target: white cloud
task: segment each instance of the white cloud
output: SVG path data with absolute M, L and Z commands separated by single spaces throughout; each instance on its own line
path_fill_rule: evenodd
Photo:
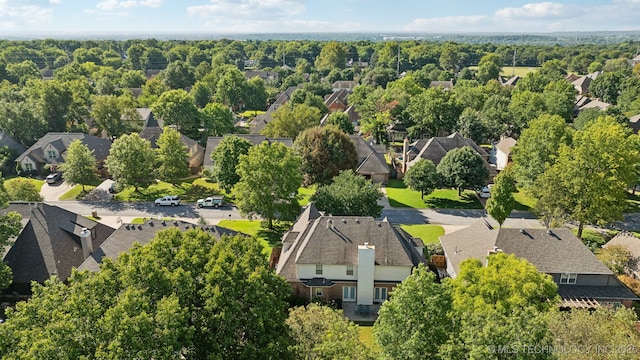
M 61 2 L 61 0 L 49 0 L 49 3 L 53 5 L 59 5 Z
M 96 6 L 99 10 L 106 11 L 114 11 L 118 9 L 129 9 L 139 7 L 146 7 L 157 8 L 162 5 L 162 0 L 127 0 L 123 1 L 115 0 L 106 0 L 98 3 Z
M 494 15 L 499 18 L 508 18 L 512 19 L 517 18 L 538 18 L 561 17 L 571 17 L 582 12 L 580 8 L 557 3 L 547 2 L 541 2 L 539 3 L 529 3 L 517 8 L 509 7 L 497 10 Z
M 209 4 L 202 5 L 190 6 L 186 9 L 188 14 L 195 17 L 213 18 L 211 22 L 217 22 L 222 19 L 235 18 L 250 19 L 254 19 L 268 22 L 273 20 L 277 21 L 285 18 L 302 14 L 305 10 L 304 4 L 298 0 L 211 0 Z
M 53 15 L 53 9 L 48 6 L 35 5 L 30 1 L 20 1 L 0 0 L 0 29 L 8 30 L 21 28 L 25 26 L 36 27 L 49 23 Z

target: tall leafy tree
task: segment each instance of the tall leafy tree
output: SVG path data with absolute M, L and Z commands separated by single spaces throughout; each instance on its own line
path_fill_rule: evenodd
M 134 186 L 136 192 L 139 187 L 147 186 L 153 182 L 153 175 L 156 163 L 155 154 L 149 141 L 140 137 L 138 133 L 126 134 L 115 140 L 111 146 L 110 153 L 106 160 L 106 165 L 109 172 L 115 180 L 121 184 Z
M 485 161 L 478 153 L 468 146 L 451 150 L 443 158 L 437 166 L 437 171 L 443 178 L 445 183 L 457 189 L 460 196 L 463 189 L 474 189 L 479 188 L 485 185 L 488 179 L 489 174 Z
M 531 190 L 531 186 L 547 167 L 552 165 L 555 161 L 561 144 L 566 144 L 571 142 L 571 133 L 565 122 L 560 116 L 542 115 L 530 123 L 528 128 L 523 131 L 516 145 L 512 150 L 511 154 L 514 165 L 514 175 L 519 186 L 523 188 L 527 191 Z
M 240 176 L 236 171 L 239 161 L 241 155 L 246 155 L 253 144 L 248 140 L 232 135 L 223 137 L 219 144 L 212 153 L 211 156 L 213 163 L 213 174 L 221 188 L 230 193 L 234 185 L 240 180 Z
M 272 113 L 273 120 L 267 123 L 265 128 L 263 129 L 262 134 L 271 137 L 287 137 L 295 139 L 303 130 L 319 125 L 322 114 L 317 108 L 304 104 L 299 104 L 292 107 L 286 105 L 279 108 Z
M 99 272 L 74 272 L 66 285 L 54 277 L 43 285 L 34 285 L 34 293 L 29 302 L 22 302 L 7 312 L 7 320 L 0 330 L 0 353 L 9 358 L 48 358 L 69 359 L 92 358 L 133 359 L 138 358 L 171 359 L 175 358 L 194 359 L 220 358 L 227 359 L 249 359 L 288 358 L 289 339 L 286 324 L 288 287 L 285 281 L 270 271 L 260 245 L 244 236 L 224 237 L 219 241 L 201 230 L 191 230 L 181 233 L 178 228 L 159 231 L 151 242 L 144 246 L 137 245 L 114 261 L 106 260 Z
M 353 170 L 343 170 L 338 176 L 334 177 L 332 183 L 328 185 L 320 186 L 311 198 L 318 210 L 334 215 L 359 216 L 366 216 L 379 217 L 383 207 L 377 203 L 383 196 L 379 189 L 379 185 L 375 184 L 361 176 L 354 173 Z
M 196 133 L 200 125 L 199 121 L 198 112 L 193 99 L 184 89 L 165 91 L 151 107 L 155 115 L 164 121 L 164 125 L 176 125 L 178 131 L 191 135 Z
M 586 128 L 575 133 L 572 147 L 564 145 L 560 149 L 557 161 L 540 176 L 536 182 L 533 194 L 537 201 L 535 211 L 548 221 L 559 221 L 572 220 L 578 223 L 578 237 L 581 237 L 585 224 L 603 225 L 613 221 L 621 220 L 626 206 L 627 187 L 634 183 L 637 178 L 636 165 L 640 158 L 637 136 L 629 136 L 629 129 L 618 123 L 613 117 L 603 117 L 588 124 Z
M 241 180 L 235 185 L 236 205 L 242 214 L 251 216 L 259 215 L 267 221 L 269 230 L 273 228 L 273 220 L 292 220 L 298 215 L 300 208 L 297 198 L 297 192 L 302 182 L 302 176 L 299 170 L 302 161 L 293 151 L 281 143 L 270 143 L 266 141 L 250 148 L 247 155 L 241 155 L 236 170 Z
M 327 306 L 312 303 L 304 307 L 297 307 L 290 310 L 286 323 L 291 330 L 293 341 L 291 348 L 293 355 L 300 359 L 313 360 L 344 358 L 360 360 L 372 358 L 369 350 L 360 340 L 358 326 L 346 318 L 341 311 Z
M 420 265 L 413 273 L 394 289 L 392 296 L 382 304 L 373 329 L 374 337 L 381 348 L 384 355 L 389 358 L 398 359 L 438 359 L 439 347 L 447 342 L 451 333 L 455 331 L 455 323 L 449 318 L 452 307 L 451 293 L 449 288 L 435 282 L 435 276 L 425 265 Z
M 70 184 L 81 184 L 84 192 L 84 187 L 97 181 L 98 177 L 96 173 L 97 167 L 97 162 L 95 157 L 87 145 L 76 139 L 70 143 L 64 155 L 64 162 L 59 167 L 63 174 L 63 179 Z
M 487 81 L 498 78 L 500 74 L 502 63 L 502 61 L 499 55 L 494 53 L 490 53 L 483 56 L 480 60 L 476 74 L 476 78 L 481 84 L 485 84 Z
M 73 96 L 71 90 L 58 81 L 55 80 L 51 81 L 38 81 L 30 82 L 30 86 L 26 88 L 36 113 L 47 125 L 47 129 L 52 132 L 62 132 L 66 131 L 67 121 L 74 121 L 68 117 L 73 101 Z
M 410 188 L 416 191 L 421 191 L 421 197 L 424 201 L 425 192 L 428 195 L 441 185 L 442 181 L 433 162 L 425 159 L 420 159 L 411 167 L 407 171 L 403 179 L 405 184 Z
M 8 212 L 5 214 L 0 216 L 0 252 L 4 253 L 6 247 L 10 245 L 12 241 L 20 232 L 22 228 L 21 221 L 21 215 L 15 212 Z M 11 269 L 4 261 L 0 260 L 0 291 L 5 289 L 11 284 L 13 277 Z M 4 183 L 4 179 L 0 178 L 0 207 L 4 208 L 8 207 L 9 195 L 5 189 Z
M 502 226 L 502 225 L 506 219 L 515 208 L 515 200 L 513 194 L 516 190 L 515 185 L 515 180 L 510 170 L 512 167 L 508 167 L 494 178 L 494 183 L 491 189 L 490 197 L 486 203 L 486 212 L 492 217 Z
M 411 98 L 407 111 L 411 118 L 414 125 L 410 127 L 410 133 L 416 135 L 423 134 L 431 136 L 436 136 L 449 133 L 454 129 L 458 119 L 463 109 L 461 105 L 456 98 L 455 93 L 447 91 L 440 87 L 428 89 L 419 95 Z
M 180 133 L 175 129 L 168 127 L 164 127 L 163 131 L 156 142 L 157 148 L 155 149 L 157 162 L 156 173 L 160 180 L 167 181 L 171 183 L 175 183 L 180 179 L 189 175 L 188 152 L 187 148 L 182 141 Z
M 334 125 L 344 132 L 348 134 L 354 134 L 354 126 L 346 113 L 339 111 L 337 111 L 330 114 L 326 120 L 325 125 Z
M 5 186 L 7 194 L 10 201 L 18 201 L 37 202 L 41 202 L 43 199 L 39 192 L 39 190 L 31 180 L 23 177 L 19 177 L 6 181 Z
M 227 134 L 233 133 L 235 129 L 233 123 L 233 115 L 229 108 L 219 103 L 209 103 L 200 111 L 200 115 L 203 128 L 202 137 L 205 138 L 209 136 L 221 136 Z
M 248 92 L 247 80 L 242 72 L 236 68 L 231 67 L 226 69 L 223 76 L 218 81 L 216 85 L 216 92 L 215 97 L 216 101 L 224 104 L 236 110 L 240 109 L 244 103 L 244 99 L 249 95 Z
M 315 66 L 318 70 L 327 72 L 333 69 L 343 69 L 346 65 L 346 50 L 343 44 L 339 43 L 335 41 L 332 41 L 324 45 L 318 56 L 315 61 Z
M 327 126 L 321 127 L 317 126 L 303 131 L 296 139 L 294 143 L 294 149 L 298 155 L 302 158 L 302 163 L 301 170 L 304 175 L 304 181 L 306 185 L 315 184 L 326 184 L 342 170 L 350 169 L 355 170 L 358 163 L 358 158 L 355 145 L 348 135 L 343 132 L 335 126 Z
M 129 130 L 128 124 L 123 117 L 124 108 L 122 103 L 119 98 L 114 95 L 96 95 L 93 99 L 91 114 L 99 128 L 100 129 L 106 131 L 108 135 L 117 137 L 125 133 Z
M 32 106 L 26 102 L 18 102 L 0 101 L 0 129 L 20 143 L 29 146 L 33 144 L 47 132 L 47 126 L 45 120 L 38 116 Z
M 452 293 L 452 312 L 454 319 L 459 328 L 450 341 L 441 348 L 441 358 L 495 358 L 496 353 L 491 353 L 491 349 L 495 349 L 499 346 L 520 349 L 531 344 L 550 346 L 553 340 L 547 322 L 547 314 L 554 310 L 558 300 L 557 286 L 550 275 L 538 272 L 535 266 L 523 259 L 501 253 L 488 256 L 486 267 L 477 259 L 468 259 L 462 262 L 460 271 L 457 277 L 447 283 Z M 518 358 L 527 359 L 540 359 L 540 354 L 518 354 Z
M 172 89 L 183 89 L 188 87 L 194 84 L 195 80 L 194 71 L 190 66 L 181 60 L 177 60 L 169 64 L 166 69 L 161 72 L 162 78 L 167 86 Z

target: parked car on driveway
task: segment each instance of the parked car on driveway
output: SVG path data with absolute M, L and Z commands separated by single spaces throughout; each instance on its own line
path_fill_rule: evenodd
M 54 184 L 61 180 L 61 173 L 57 172 L 56 172 L 48 175 L 45 179 L 48 184 Z
M 491 187 L 489 186 L 484 186 L 478 193 L 480 198 L 487 199 L 491 197 Z
M 179 197 L 174 195 L 168 195 L 170 196 L 165 196 L 161 198 L 156 199 L 155 201 L 155 205 L 158 206 L 176 206 L 181 204 L 181 201 Z
M 208 207 L 212 207 L 217 208 L 223 205 L 224 197 L 222 196 L 212 196 L 204 199 L 201 199 L 197 200 L 197 205 L 199 208 Z

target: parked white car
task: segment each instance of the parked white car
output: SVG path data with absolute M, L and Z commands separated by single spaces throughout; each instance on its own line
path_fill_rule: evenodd
M 489 184 L 488 186 L 484 186 L 479 192 L 478 194 L 480 198 L 482 198 L 486 199 L 491 197 L 491 189 Z
M 165 196 L 161 198 L 156 199 L 155 201 L 155 205 L 158 206 L 176 206 L 181 204 L 181 201 L 179 197 L 174 195 L 169 195 L 171 196 Z

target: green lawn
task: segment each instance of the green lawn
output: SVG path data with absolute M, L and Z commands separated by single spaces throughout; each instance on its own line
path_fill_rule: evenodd
M 13 182 L 19 179 L 25 179 L 29 181 L 35 186 L 38 191 L 39 192 L 45 182 L 44 180 L 40 180 L 31 178 L 23 177 L 13 177 L 15 178 L 6 179 L 4 183 L 5 188 L 11 187 L 12 182 Z
M 444 228 L 442 226 L 430 224 L 404 224 L 400 227 L 412 236 L 416 237 L 421 239 L 425 245 L 429 243 L 439 243 L 439 237 L 445 234 Z
M 310 197 L 314 194 L 316 190 L 316 187 L 317 186 L 313 185 L 307 188 L 302 187 L 298 189 L 298 193 L 301 198 L 299 199 L 299 203 L 302 207 L 308 204 L 310 200 Z
M 533 208 L 535 204 L 534 199 L 533 199 L 525 194 L 521 189 L 519 192 L 513 193 L 514 198 L 516 203 L 515 206 L 515 210 L 521 210 L 528 211 L 532 209 Z
M 263 251 L 267 257 L 269 257 L 273 248 L 281 245 L 281 236 L 290 226 L 289 222 L 276 225 L 276 229 L 272 230 L 265 229 L 261 227 L 261 220 L 221 220 L 218 224 L 218 226 L 240 232 L 253 237 L 259 240 L 264 249 Z
M 376 349 L 377 347 L 374 340 L 372 330 L 373 330 L 373 326 L 366 326 L 360 325 L 359 328 L 359 333 L 360 341 L 366 346 L 371 349 Z
M 514 75 L 521 77 L 524 77 L 527 73 L 532 72 L 538 71 L 539 67 L 516 66 L 515 68 L 511 66 L 502 66 L 500 75 L 504 77 L 510 77 Z M 477 71 L 478 67 L 476 66 L 471 66 L 468 68 L 474 71 Z
M 387 194 L 391 207 L 408 208 L 439 208 L 462 209 L 481 209 L 483 208 L 473 191 L 469 190 L 464 191 L 462 196 L 458 196 L 457 190 L 451 189 L 437 189 L 422 200 L 420 192 L 412 190 L 406 187 L 402 181 L 397 179 L 391 179 L 386 187 Z
M 75 185 L 75 186 L 65 193 L 59 197 L 59 200 L 75 200 L 82 197 L 95 188 L 95 186 L 87 185 L 84 186 L 84 192 L 83 190 L 83 186 L 81 185 Z
M 182 201 L 187 202 L 194 202 L 201 198 L 215 195 L 219 195 L 223 193 L 219 188 L 217 183 L 208 182 L 200 178 L 188 180 L 176 185 L 160 181 L 151 185 L 147 188 L 139 188 L 137 192 L 130 186 L 119 192 L 115 197 L 121 201 L 152 201 L 160 197 L 167 195 L 177 195 L 181 197 Z

